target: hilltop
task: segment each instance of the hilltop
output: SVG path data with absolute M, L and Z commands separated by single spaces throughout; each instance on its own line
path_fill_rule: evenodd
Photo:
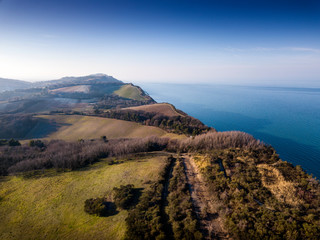
M 300 167 L 281 160 L 275 150 L 246 133 L 237 131 L 219 132 L 168 103 L 157 103 L 138 86 L 120 81 L 103 74 L 79 77 L 68 77 L 48 82 L 42 82 L 25 89 L 4 92 L 0 94 L 0 173 L 0 224 L 0 239 L 7 239 L 190 239 L 320 239 L 320 182 L 309 175 Z

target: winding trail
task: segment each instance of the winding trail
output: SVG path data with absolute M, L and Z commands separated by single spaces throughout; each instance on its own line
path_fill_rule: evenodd
M 226 232 L 222 227 L 222 220 L 218 213 L 218 209 L 220 205 L 217 201 L 214 201 L 212 195 L 211 197 L 209 193 L 206 185 L 193 160 L 187 155 L 183 155 L 182 157 L 184 165 L 192 201 L 194 209 L 201 226 L 201 228 L 205 236 L 205 239 L 231 239 Z

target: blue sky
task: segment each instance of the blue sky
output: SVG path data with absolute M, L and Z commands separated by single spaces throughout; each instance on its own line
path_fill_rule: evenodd
M 72 75 L 76 76 L 94 73 L 106 73 L 124 81 L 141 82 L 173 82 L 242 84 L 296 86 L 320 86 L 320 1 L 316 0 L 241 0 L 226 0 L 222 1 L 190 0 L 131 0 L 100 1 L 94 0 L 57 0 L 53 1 L 43 0 L 0 0 L 0 77 L 30 80 L 47 80 Z

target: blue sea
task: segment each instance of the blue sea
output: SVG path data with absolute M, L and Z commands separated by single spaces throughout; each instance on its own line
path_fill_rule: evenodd
M 199 119 L 207 125 L 215 128 L 219 131 L 240 130 L 248 133 L 268 144 L 272 145 L 283 160 L 293 163 L 295 165 L 300 165 L 309 173 L 320 179 L 320 88 L 310 88 L 261 87 L 239 86 L 205 85 L 179 84 L 158 84 L 142 83 L 141 86 L 158 102 L 168 102 L 173 104 L 179 109 Z

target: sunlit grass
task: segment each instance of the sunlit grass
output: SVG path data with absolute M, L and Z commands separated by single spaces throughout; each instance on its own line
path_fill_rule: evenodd
M 99 138 L 104 135 L 109 139 L 116 138 L 138 138 L 152 136 L 163 136 L 167 134 L 167 132 L 159 128 L 150 126 L 146 126 L 133 122 L 125 121 L 121 120 L 104 118 L 98 117 L 87 116 L 73 115 L 42 115 L 38 117 L 47 119 L 51 119 L 57 122 L 60 126 L 56 132 L 51 133 L 45 138 L 50 139 L 60 139 L 68 141 L 76 141 L 79 139 L 94 139 Z
M 89 215 L 83 211 L 85 199 L 110 195 L 112 188 L 124 184 L 133 184 L 137 187 L 142 188 L 146 187 L 148 181 L 156 179 L 159 171 L 164 163 L 165 156 L 152 156 L 138 160 L 132 160 L 116 165 L 108 165 L 106 161 L 103 161 L 80 171 L 57 173 L 51 169 L 44 172 L 44 176 L 36 178 L 25 178 L 21 176 L 13 176 L 3 178 L 0 183 L 0 239 L 117 239 L 122 239 L 126 228 L 125 223 L 127 212 L 122 210 L 118 214 L 108 217 L 100 217 Z

